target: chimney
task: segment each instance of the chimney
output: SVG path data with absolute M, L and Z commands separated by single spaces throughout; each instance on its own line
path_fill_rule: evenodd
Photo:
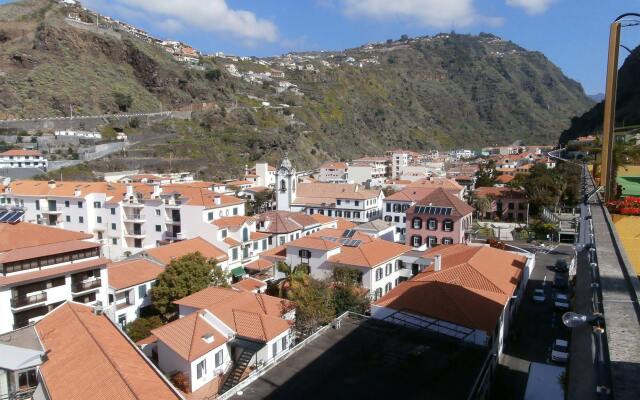
M 434 255 L 434 271 L 436 272 L 441 270 L 441 260 L 442 256 L 439 254 L 435 254 L 437 255 Z
M 152 196 L 156 198 L 159 197 L 162 191 L 160 184 L 156 183 L 153 186 L 153 191 Z
M 93 307 L 92 312 L 93 310 L 93 314 L 98 315 L 102 315 L 104 311 L 104 309 L 101 301 L 97 301 Z
M 79 197 L 81 196 L 81 192 L 79 188 L 77 186 L 74 190 L 74 197 Z
M 126 187 L 126 196 L 127 198 L 131 198 L 134 194 L 133 190 L 133 186 L 131 184 L 127 184 Z
M 202 339 L 208 344 L 210 344 L 214 342 L 214 337 L 211 333 L 207 333 L 203 335 L 202 334 Z
M 49 182 L 48 180 L 48 185 L 49 189 L 55 189 L 56 187 L 56 181 L 54 180 L 50 180 Z
M 6 187 L 7 185 L 8 187 L 11 181 L 11 178 L 8 177 L 4 177 L 2 180 L 2 185 Z
M 214 204 L 216 205 L 220 205 L 221 203 L 221 199 L 220 195 L 215 195 L 214 198 Z

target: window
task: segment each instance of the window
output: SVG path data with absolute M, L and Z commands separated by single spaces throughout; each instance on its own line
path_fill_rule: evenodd
M 66 217 L 65 215 L 65 221 L 67 222 L 71 222 L 71 218 L 68 214 Z
M 232 260 L 237 260 L 238 258 L 238 249 L 237 247 L 232 249 Z
M 395 265 L 395 270 L 397 271 L 403 268 L 404 268 L 403 261 L 399 259 L 397 259 Z
M 377 268 L 375 273 L 375 275 L 376 273 L 375 280 L 378 281 L 383 278 L 383 268 L 381 267 L 379 268 Z
M 307 259 L 307 260 L 311 258 L 311 253 L 310 251 L 305 249 L 301 249 L 300 251 L 299 249 L 299 257 L 302 259 Z
M 443 230 L 447 232 L 451 232 L 453 229 L 453 221 L 449 219 L 447 219 L 443 221 Z
M 117 245 L 118 243 L 118 242 L 117 238 L 112 238 L 112 243 L 113 245 Z
M 123 314 L 118 317 L 118 323 L 122 329 L 126 324 L 126 314 Z
M 285 244 L 286 236 L 280 236 L 278 241 L 280 246 Z
M 376 300 L 382 297 L 382 288 L 377 288 L 374 293 L 374 300 Z
M 112 230 L 116 230 L 116 223 L 111 223 L 111 228 Z
M 400 221 L 399 216 L 394 216 L 394 219 L 393 217 L 394 222 L 398 223 Z
M 286 336 L 281 339 L 281 347 L 283 351 L 287 348 L 287 338 Z
M 84 219 L 83 216 L 79 216 L 79 223 L 84 223 Z
M 162 228 L 161 230 L 161 225 L 155 225 L 155 231 L 157 232 L 161 232 Z
M 270 246 L 273 245 L 273 238 L 274 237 L 270 236 L 268 238 L 268 243 Z
M 233 208 L 233 213 L 234 217 L 236 215 L 238 215 L 238 208 Z
M 275 357 L 277 355 L 278 349 L 277 342 L 274 342 L 272 346 L 273 357 Z
M 161 211 L 160 209 L 156 209 L 155 212 L 156 216 L 160 216 L 161 215 Z
M 110 211 L 111 215 L 116 215 L 116 208 L 111 208 Z
M 102 218 L 101 216 L 97 216 L 97 223 L 100 223 L 98 224 L 102 223 Z
M 206 373 L 206 359 L 203 360 L 197 364 L 197 379 L 201 379 Z
M 453 244 L 453 239 L 449 237 L 443 237 L 442 240 L 442 244 L 446 244 L 445 245 L 449 244 Z
M 36 368 L 22 371 L 18 372 L 18 387 L 20 390 L 24 390 L 35 387 L 38 385 L 36 373 Z
M 358 211 L 354 211 L 353 216 L 354 214 L 354 218 L 360 218 L 360 212 Z
M 429 236 L 427 239 L 428 241 L 429 247 L 435 247 L 437 244 L 437 237 L 433 236 Z
M 359 200 L 355 200 L 355 206 L 359 206 Z
M 40 210 L 40 201 L 38 200 L 36 200 L 35 203 L 36 210 Z
M 101 203 L 98 201 L 97 201 L 93 203 L 94 208 L 101 208 Z
M 256 240 L 254 243 L 253 241 L 253 250 L 256 251 L 259 249 L 259 244 Z
M 412 237 L 412 245 L 415 247 L 420 247 L 422 244 L 422 240 L 420 236 L 415 235 L 413 236 Z
M 392 273 L 393 269 L 391 262 L 390 264 L 389 262 L 386 266 L 385 270 L 386 276 L 387 276 Z
M 513 210 L 515 208 L 515 204 L 513 202 L 509 202 L 511 203 L 508 203 L 508 208 L 509 210 Z
M 242 231 L 242 240 L 243 242 L 247 242 L 249 239 L 249 233 L 248 228 L 244 227 Z
M 421 229 L 422 225 L 422 220 L 419 218 L 413 218 L 412 223 L 413 230 L 414 229 Z
M 385 285 L 385 294 L 389 292 L 392 288 L 392 283 L 390 282 Z
M 221 235 L 223 239 L 227 237 L 227 230 L 225 229 L 221 231 Z
M 103 238 L 103 232 L 98 232 L 97 235 L 97 239 L 99 239 L 99 240 Z
M 65 204 L 65 208 L 69 208 L 70 206 L 70 201 L 66 200 L 64 204 Z
M 146 285 L 147 284 L 138 286 L 138 297 L 141 299 L 145 297 L 146 297 L 147 293 L 147 289 Z
M 341 205 L 341 199 L 337 199 L 336 203 L 337 205 Z
M 387 212 L 391 212 L 391 203 L 386 203 L 386 210 Z
M 215 353 L 215 366 L 216 368 L 223 364 L 224 360 L 224 352 L 223 350 L 219 350 L 219 351 Z
M 267 248 L 267 243 L 266 239 L 263 239 L 262 242 L 262 251 L 265 251 Z
M 209 221 L 213 220 L 214 216 L 214 213 L 213 212 L 209 212 L 208 215 L 208 217 L 207 217 Z
M 78 202 L 77 204 L 78 208 L 83 208 L 83 202 Z
M 437 230 L 437 220 L 432 218 L 428 220 L 428 230 Z
M 137 248 L 142 248 L 142 239 L 134 239 L 134 247 Z

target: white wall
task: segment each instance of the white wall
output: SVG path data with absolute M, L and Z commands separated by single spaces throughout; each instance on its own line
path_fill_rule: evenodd
M 191 390 L 195 391 L 217 377 L 219 372 L 224 373 L 228 370 L 231 365 L 231 357 L 229 351 L 228 344 L 225 343 L 217 347 L 200 357 L 191 362 L 190 367 L 190 374 Z M 205 359 L 206 367 L 206 372 L 199 380 L 197 377 L 197 365 Z M 219 367 L 215 367 L 215 354 L 220 351 L 223 351 L 223 362 Z M 194 339 L 198 341 L 203 339 Z

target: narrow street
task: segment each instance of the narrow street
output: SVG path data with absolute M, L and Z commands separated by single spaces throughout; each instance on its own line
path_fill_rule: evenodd
M 548 253 L 539 251 L 536 255 L 536 262 L 525 290 L 525 296 L 518 312 L 512 332 L 515 332 L 505 342 L 504 356 L 497 369 L 491 395 L 491 399 L 511 399 L 516 400 L 523 399 L 526 387 L 530 362 L 550 363 L 550 347 L 555 339 L 568 339 L 570 332 L 562 325 L 561 318 L 562 312 L 554 310 L 553 303 L 555 290 L 553 286 L 555 272 L 548 267 L 555 265 L 556 259 L 563 258 L 569 262 L 574 255 L 574 246 L 567 244 L 560 244 Z M 546 298 L 544 303 L 537 304 L 532 301 L 533 291 L 538 288 L 543 288 Z

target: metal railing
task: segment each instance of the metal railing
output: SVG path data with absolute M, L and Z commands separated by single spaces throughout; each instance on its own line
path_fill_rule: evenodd
M 75 293 L 93 289 L 98 288 L 101 286 L 101 279 L 95 279 L 95 280 L 80 282 L 73 283 L 72 288 L 73 292 L 75 292 Z
M 19 296 L 11 298 L 10 303 L 12 308 L 22 307 L 39 303 L 47 301 L 47 295 L 46 291 L 41 293 L 24 296 Z

